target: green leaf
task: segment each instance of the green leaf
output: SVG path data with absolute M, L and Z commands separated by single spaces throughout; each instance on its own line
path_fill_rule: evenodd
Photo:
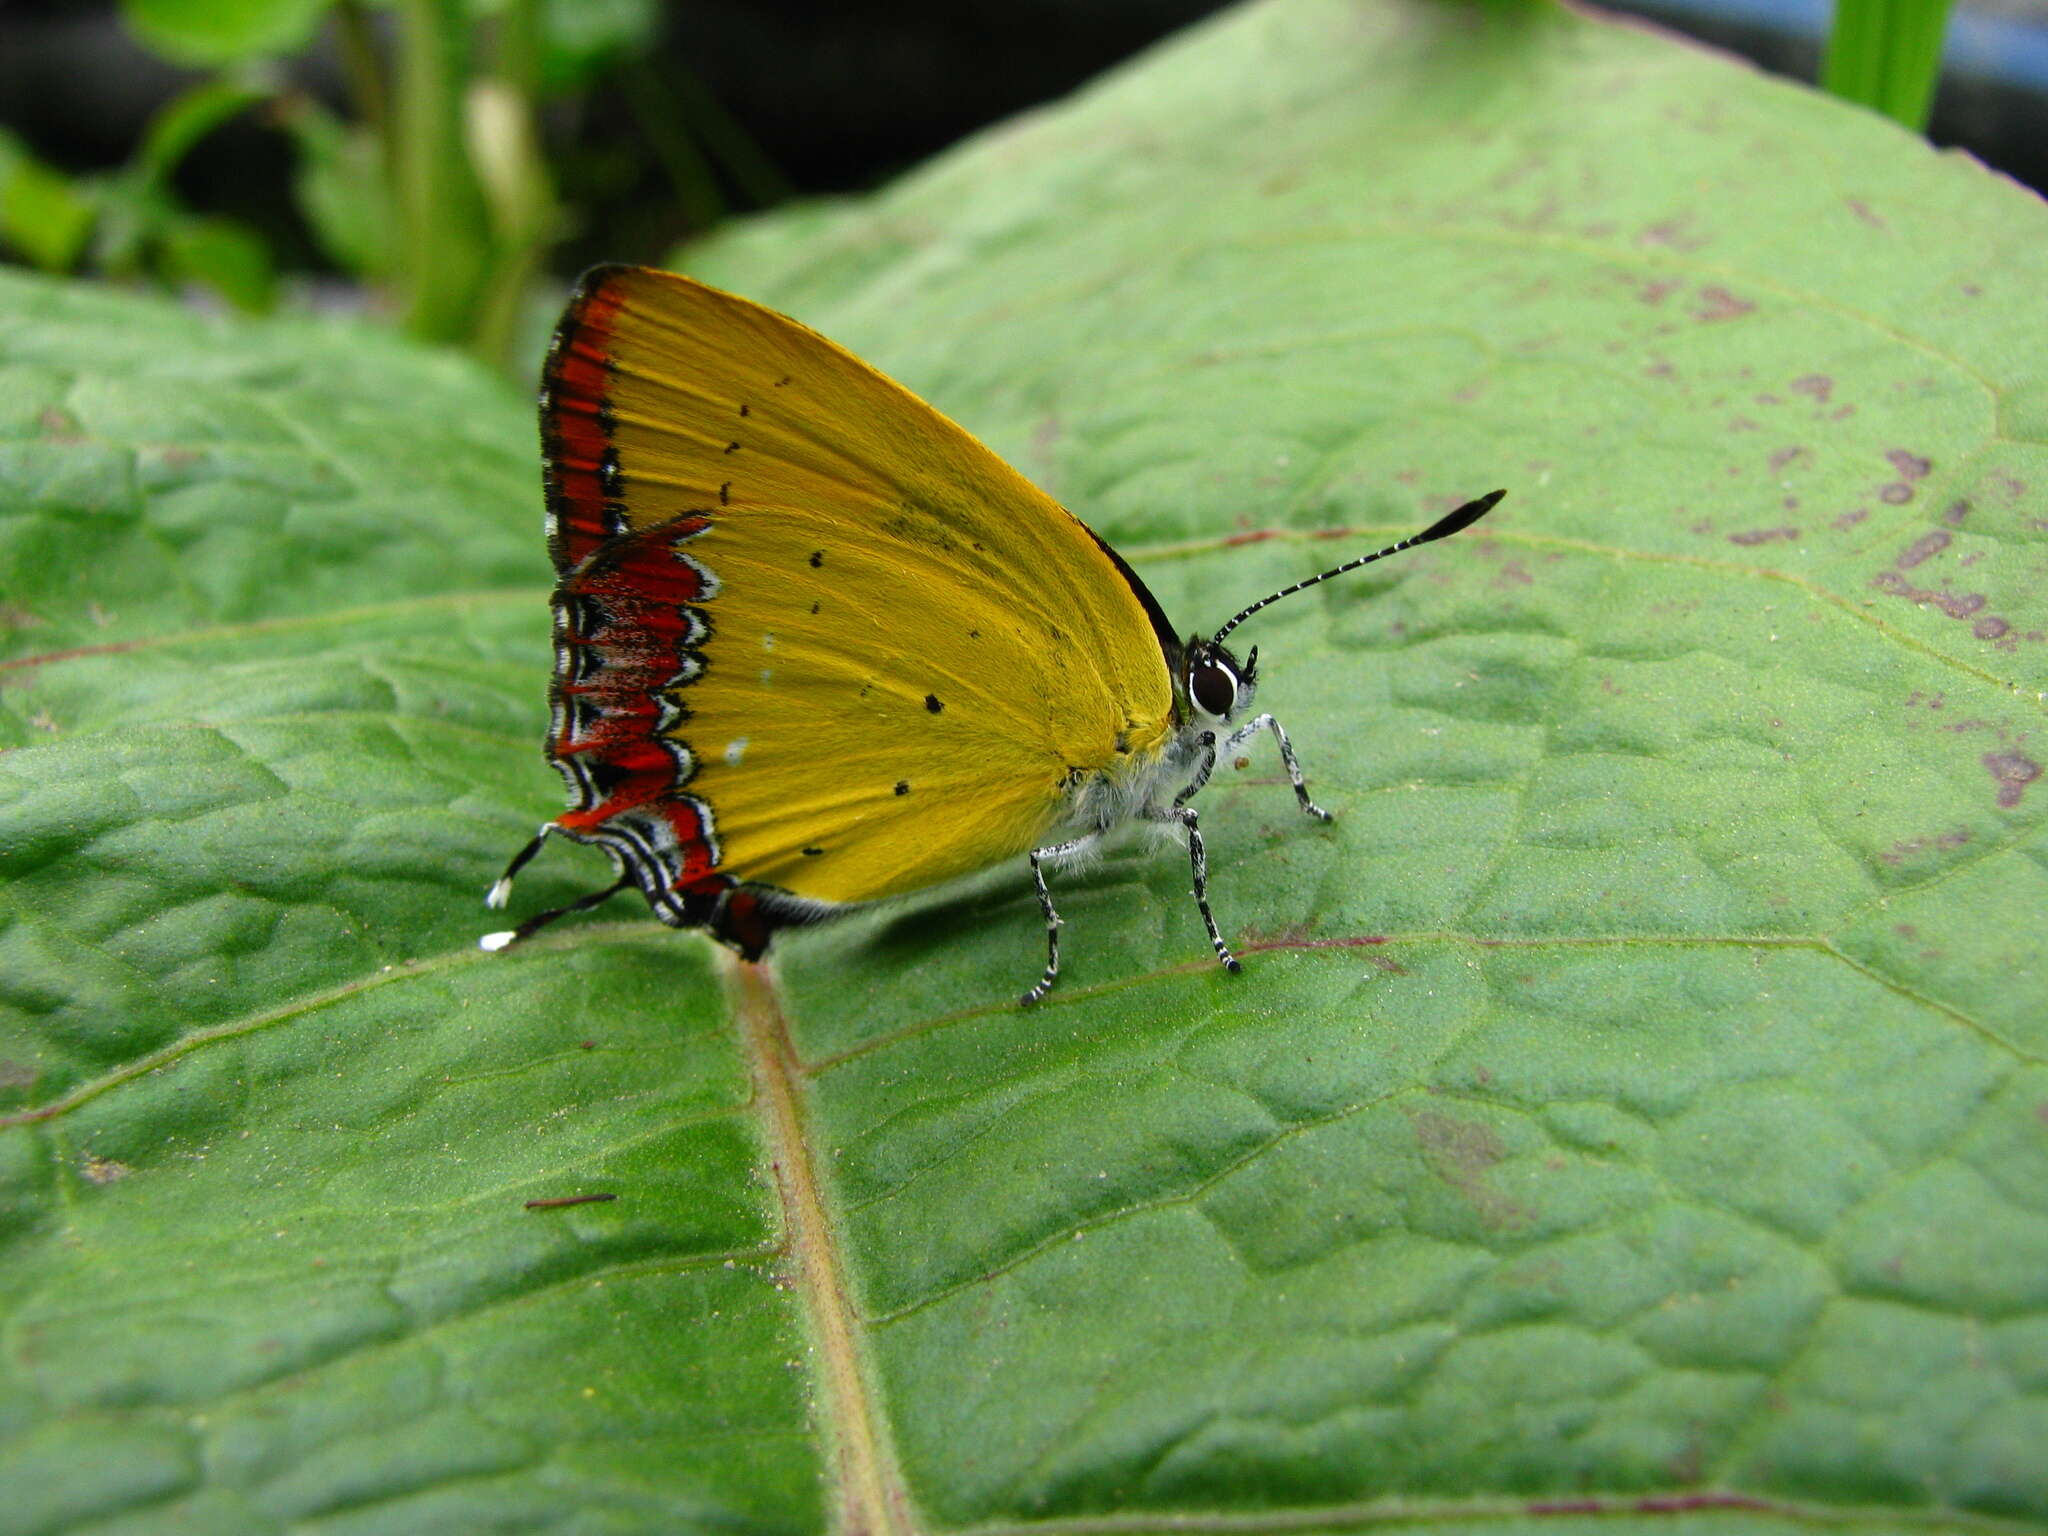
M 96 216 L 95 203 L 86 187 L 41 162 L 17 136 L 0 128 L 0 246 L 9 247 L 46 271 L 68 271 L 77 263 L 91 235 Z
M 390 189 L 386 185 L 382 151 L 375 135 L 361 126 L 346 124 L 310 98 L 293 102 L 281 120 L 294 139 L 298 154 L 293 176 L 295 202 L 325 254 L 345 270 L 360 277 L 382 280 L 391 272 L 394 239 Z
M 1511 496 L 1479 529 L 1278 604 L 1244 632 L 1333 826 L 1305 824 L 1263 740 L 1200 797 L 1215 904 L 1247 972 L 1212 965 L 1176 849 L 1132 846 L 1057 880 L 1067 971 L 1048 1006 L 1017 1011 L 1044 937 L 1017 868 L 790 939 L 755 973 L 619 904 L 500 957 L 477 953 L 481 890 L 557 800 L 537 754 L 548 637 L 528 407 L 476 369 L 363 329 L 210 323 L 163 304 L 0 275 L 0 986 L 0 1520 L 26 1530 L 1417 1530 L 1481 1533 L 2038 1531 L 2048 1520 L 2048 840 L 2043 759 L 2048 547 L 2048 217 L 2027 193 L 1876 118 L 1645 32 L 1546 7 L 1296 2 L 1233 11 L 1059 108 L 981 138 L 873 199 L 754 224 L 693 263 L 848 343 L 969 424 L 1116 541 L 1188 629 L 1498 484 Z M 602 860 L 555 846 L 521 878 L 515 917 L 599 885 Z
M 275 94 L 275 84 L 253 76 L 247 79 L 227 77 L 206 81 L 177 95 L 153 116 L 135 155 L 136 168 L 159 182 L 170 177 L 194 147 L 210 133 L 251 106 Z
M 174 282 L 196 282 L 214 290 L 239 309 L 250 312 L 266 312 L 276 301 L 276 274 L 267 243 L 258 232 L 242 222 L 224 217 L 195 217 L 176 220 L 165 233 L 161 261 L 164 276 Z
M 557 96 L 588 87 L 596 73 L 619 58 L 644 52 L 657 37 L 661 22 L 661 9 L 651 0 L 541 0 L 538 10 L 540 53 L 540 87 L 547 96 Z
M 121 0 L 122 16 L 141 41 L 167 58 L 192 65 L 212 66 L 293 53 L 308 44 L 328 6 L 329 0 Z

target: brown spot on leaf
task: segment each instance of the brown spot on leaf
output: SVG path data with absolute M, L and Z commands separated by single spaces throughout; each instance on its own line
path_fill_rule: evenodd
M 1904 482 L 1890 482 L 1881 487 L 1878 493 L 1879 499 L 1890 505 L 1902 505 L 1911 501 L 1913 494 L 1912 486 Z
M 1048 412 L 1039 422 L 1033 433 L 1032 446 L 1037 459 L 1042 464 L 1050 461 L 1054 449 L 1063 435 L 1063 424 L 1057 412 Z
M 1770 468 L 1775 472 L 1781 471 L 1796 461 L 1803 462 L 1811 459 L 1810 451 L 1801 446 L 1788 446 L 1775 451 L 1769 457 Z
M 1694 318 L 1703 323 L 1709 323 L 1734 319 L 1755 311 L 1754 303 L 1738 298 L 1725 288 L 1717 285 L 1702 287 L 1699 293 L 1699 303 L 1693 311 Z
M 1419 1111 L 1411 1116 L 1419 1145 L 1430 1168 L 1472 1206 L 1484 1225 L 1493 1229 L 1513 1229 L 1528 1224 L 1534 1213 L 1489 1186 L 1484 1175 L 1507 1155 L 1496 1131 L 1484 1123 L 1462 1120 L 1434 1111 Z
M 1775 541 L 1793 541 L 1798 539 L 1800 531 L 1795 527 L 1787 527 L 1749 530 L 1728 535 L 1728 542 L 1742 546 L 1754 546 Z
M 81 441 L 84 435 L 80 423 L 72 414 L 58 406 L 47 406 L 38 414 L 37 423 L 44 437 L 53 441 L 66 443 Z
M 1959 619 L 1970 618 L 1983 608 L 1987 600 L 1982 593 L 1956 594 L 1952 592 L 1915 587 L 1896 571 L 1888 570 L 1873 576 L 1871 584 L 1877 590 L 1908 599 L 1918 605 L 1932 605 L 1951 618 Z
M 133 1171 L 130 1166 L 115 1160 L 88 1154 L 83 1159 L 80 1170 L 84 1178 L 94 1185 L 105 1186 L 128 1176 Z
M 1993 615 L 1980 619 L 1973 625 L 1972 632 L 1975 637 L 1981 640 L 1996 640 L 2006 635 L 2011 627 L 2007 621 L 2000 617 Z
M 1899 555 L 1896 564 L 1900 570 L 1911 569 L 1947 548 L 1951 542 L 1951 535 L 1939 529 L 1924 534 Z
M 1830 376 L 1816 373 L 1802 376 L 1792 381 L 1790 387 L 1793 392 L 1810 396 L 1818 403 L 1825 404 L 1830 398 L 1834 382 Z
M 1902 449 L 1889 450 L 1885 456 L 1904 479 L 1910 482 L 1924 478 L 1931 470 L 1931 461 Z
M 2041 766 L 2016 750 L 2008 749 L 2000 752 L 1985 754 L 1980 761 L 1998 784 L 1997 805 L 2009 809 L 2019 805 L 2025 789 L 2041 775 Z
M 1674 218 L 1662 220 L 1648 226 L 1638 238 L 1638 243 L 1645 246 L 1661 246 L 1688 251 L 1699 249 L 1707 243 L 1704 237 L 1688 229 L 1691 214 L 1682 214 Z
M 1885 863 L 1895 866 L 1916 855 L 1931 850 L 1951 851 L 1967 845 L 1971 840 L 1971 832 L 1965 827 L 1937 834 L 1895 841 L 1890 850 L 1880 853 L 1879 857 Z M 1903 937 L 1913 938 L 1914 932 L 1910 925 L 1900 924 L 1897 929 Z
M 602 1192 L 568 1196 L 537 1198 L 523 1202 L 523 1208 L 530 1210 L 548 1210 L 568 1208 L 588 1204 L 613 1202 L 619 1197 L 614 1193 Z
M 1856 198 L 1850 198 L 1845 201 L 1849 209 L 1859 219 L 1875 228 L 1884 229 L 1888 227 L 1886 221 L 1861 200 Z
M 1865 520 L 1869 516 L 1867 508 L 1860 507 L 1839 515 L 1832 520 L 1831 526 L 1838 530 L 1846 530 Z

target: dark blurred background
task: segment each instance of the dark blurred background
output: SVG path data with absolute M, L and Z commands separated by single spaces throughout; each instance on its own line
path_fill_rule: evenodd
M 708 5 L 648 4 L 645 40 L 625 35 L 574 93 L 548 103 L 543 114 L 557 180 L 579 214 L 551 264 L 565 274 L 598 259 L 654 259 L 710 220 L 801 195 L 871 188 L 979 127 L 1061 95 L 1169 33 L 1222 7 L 1218 0 L 868 0 L 826 5 L 800 0 Z M 0 120 L 55 166 L 72 173 L 116 168 L 129 158 L 153 112 L 207 71 L 171 63 L 139 42 L 113 0 L 0 0 Z M 294 268 L 322 259 L 290 197 L 294 145 L 259 113 L 229 121 L 196 146 L 175 174 L 177 189 L 191 205 L 234 214 L 264 231 Z M 291 84 L 344 111 L 349 89 L 332 26 L 284 66 Z M 373 9 L 371 24 L 388 34 L 393 19 Z
M 504 313 L 537 285 L 599 259 L 653 260 L 722 219 L 797 197 L 868 189 L 984 125 L 1065 93 L 1156 40 L 1220 8 L 1216 0 L 752 0 L 693 6 L 649 0 L 438 0 L 448 26 L 435 35 L 424 0 L 242 0 L 215 13 L 275 11 L 274 47 L 212 34 L 198 0 L 0 0 L 0 254 L 48 268 L 154 280 L 257 310 L 275 301 L 281 273 L 366 281 L 418 334 L 502 351 L 517 324 Z M 2048 187 L 2048 0 L 1973 0 L 1953 16 L 1929 133 L 2036 187 Z M 1802 80 L 1814 80 L 1828 0 L 1631 0 L 1627 8 Z M 467 234 L 486 254 L 439 277 L 438 292 L 404 291 L 407 252 L 458 250 L 464 230 L 398 189 L 435 185 L 433 199 L 475 203 Z M 391 159 L 409 110 L 471 143 L 474 167 L 408 172 Z M 438 48 L 466 61 L 443 79 L 455 103 L 440 118 L 406 82 Z M 476 123 L 494 124 L 500 151 L 477 152 Z M 498 92 L 478 109 L 474 82 L 482 77 Z

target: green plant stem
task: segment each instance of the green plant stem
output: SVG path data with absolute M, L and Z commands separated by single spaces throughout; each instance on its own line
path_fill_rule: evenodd
M 389 94 L 383 62 L 370 19 L 360 0 L 336 0 L 334 15 L 337 43 L 361 123 L 376 137 L 389 169 L 392 149 Z
M 1925 127 L 1939 73 L 1943 36 L 1951 0 L 1838 0 L 1821 73 L 1821 84 L 1831 93 L 1870 107 L 1918 131 Z
M 406 330 L 422 339 L 468 343 L 474 339 L 475 316 L 489 258 L 487 214 L 463 136 L 463 103 L 468 69 L 461 8 L 447 0 L 404 0 L 399 8 L 400 28 L 396 93 L 393 113 L 400 265 L 398 302 Z
M 641 58 L 624 60 L 616 72 L 626 103 L 644 138 L 663 168 L 684 218 L 693 230 L 707 229 L 730 211 L 708 158 L 674 108 L 669 96 L 649 65 Z
M 474 345 L 479 355 L 503 368 L 523 371 L 532 361 L 510 356 L 526 296 L 563 224 L 561 212 L 542 149 L 538 110 L 542 51 L 540 0 L 510 0 L 496 28 L 492 78 L 471 92 L 469 129 L 472 161 L 477 168 L 492 218 L 493 257 L 479 302 Z M 486 92 L 496 110 L 484 112 Z
M 727 110 L 707 84 L 695 71 L 686 71 L 673 83 L 686 123 L 736 187 L 753 206 L 765 208 L 795 196 L 795 188 L 739 122 Z

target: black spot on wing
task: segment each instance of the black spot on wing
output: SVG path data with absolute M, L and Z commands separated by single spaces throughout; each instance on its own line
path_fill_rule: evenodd
M 942 713 L 944 705 L 935 694 L 929 693 L 925 696 L 924 705 L 928 712 L 935 714 Z
M 910 783 L 906 780 L 898 780 L 894 787 L 894 793 L 898 796 L 906 796 L 910 791 Z

